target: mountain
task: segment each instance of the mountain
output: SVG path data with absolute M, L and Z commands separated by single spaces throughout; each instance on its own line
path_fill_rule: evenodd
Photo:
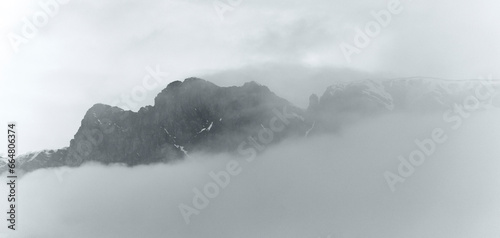
M 307 111 L 314 125 L 308 133 L 314 133 L 335 132 L 344 125 L 363 118 L 369 118 L 382 113 L 395 113 L 408 112 L 421 114 L 426 113 L 439 112 L 443 113 L 457 106 L 462 107 L 469 107 L 477 101 L 477 107 L 473 110 L 483 110 L 492 107 L 500 107 L 499 85 L 498 81 L 474 80 L 451 80 L 413 77 L 415 78 L 408 78 L 377 81 L 368 79 L 354 82 L 337 83 L 327 88 L 322 96 L 312 95 L 310 99 L 310 103 Z
M 84 116 L 80 127 L 67 148 L 30 153 L 17 157 L 18 167 L 26 172 L 41 168 L 68 166 L 77 166 L 85 162 L 94 161 L 106 164 L 119 163 L 134 165 L 174 161 L 199 151 L 211 153 L 227 152 L 236 154 L 242 144 L 259 148 L 265 145 L 279 142 L 285 138 L 325 133 L 334 133 L 344 125 L 385 113 L 410 112 L 423 113 L 448 110 L 456 105 L 463 105 L 470 100 L 470 95 L 482 95 L 486 92 L 494 92 L 491 97 L 479 101 L 478 110 L 493 106 L 499 107 L 498 87 L 491 87 L 490 83 L 474 81 L 453 81 L 424 78 L 410 78 L 379 81 L 367 80 L 332 84 L 320 97 L 311 94 L 309 107 L 305 110 L 296 107 L 286 100 L 277 96 L 266 87 L 253 82 L 246 83 L 239 87 L 220 87 L 210 82 L 197 78 L 189 78 L 182 81 L 172 82 L 155 97 L 154 105 L 141 108 L 138 112 L 129 111 L 103 104 L 97 104 L 90 108 Z M 0 173 L 6 170 L 5 162 L 0 161 Z
M 67 153 L 67 148 L 57 150 L 46 150 L 28 153 L 20 155 L 15 157 L 16 161 L 16 166 L 21 169 L 25 171 L 32 171 L 41 168 L 66 166 L 65 160 Z M 0 171 L 3 171 L 7 169 L 6 165 L 7 161 L 5 159 L 5 168 L 3 167 L 4 163 L 0 162 Z
M 69 147 L 60 150 L 32 153 L 18 157 L 19 167 L 28 172 L 37 168 L 65 166 L 77 166 L 85 162 L 94 161 L 106 164 L 113 163 L 123 163 L 129 165 L 134 165 L 174 161 L 197 151 L 212 152 L 236 152 L 239 145 L 250 136 L 259 136 L 255 133 L 269 126 L 269 120 L 281 114 L 294 115 L 287 127 L 282 132 L 274 134 L 272 142 L 276 143 L 286 137 L 303 135 L 307 127 L 304 121 L 304 112 L 284 99 L 277 96 L 266 87 L 253 82 L 247 83 L 240 87 L 222 87 L 198 78 L 188 78 L 182 82 L 178 81 L 172 82 L 156 96 L 153 106 L 142 107 L 138 112 L 129 111 L 103 104 L 97 104 L 91 107 L 84 116 L 80 127 L 70 142 Z

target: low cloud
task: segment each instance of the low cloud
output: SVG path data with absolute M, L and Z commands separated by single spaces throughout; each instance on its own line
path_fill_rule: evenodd
M 392 193 L 383 176 L 384 171 L 395 169 L 399 163 L 397 156 L 406 155 L 415 148 L 414 139 L 428 137 L 435 127 L 450 128 L 439 114 L 420 116 L 395 114 L 382 116 L 347 127 L 335 135 L 287 140 L 266 150 L 251 163 L 238 159 L 241 173 L 231 177 L 229 184 L 196 215 L 191 216 L 191 222 L 186 224 L 179 209 L 179 204 L 191 205 L 195 188 L 201 189 L 212 180 L 209 175 L 210 171 L 222 171 L 233 157 L 228 155 L 211 155 L 193 154 L 187 160 L 177 163 L 130 167 L 118 165 L 108 166 L 89 164 L 79 168 L 43 169 L 27 174 L 19 180 L 19 211 L 18 230 L 10 233 L 10 237 L 64 238 L 69 237 L 131 237 L 302 237 L 437 237 L 441 238 L 480 237 L 498 237 L 500 216 L 499 160 L 500 150 L 497 145 L 500 138 L 500 126 L 496 122 L 500 117 L 498 109 L 473 114 L 459 130 L 446 130 L 449 139 L 403 183 L 398 183 L 396 192 Z M 1 221 L 1 232 L 6 228 L 5 221 Z M 6 207 L 5 201 L 1 198 L 0 207 Z

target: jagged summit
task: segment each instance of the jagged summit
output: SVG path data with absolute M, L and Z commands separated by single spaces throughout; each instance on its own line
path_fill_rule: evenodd
M 200 78 L 194 77 L 189 77 L 191 78 L 187 78 L 183 81 L 179 81 L 179 80 L 172 82 L 169 84 L 167 86 L 164 90 L 162 90 L 160 94 L 162 93 L 166 93 L 182 89 L 210 87 L 219 87 L 214 84 L 206 80 Z
M 90 116 L 96 117 L 96 116 L 104 114 L 108 114 L 110 113 L 124 111 L 124 110 L 118 107 L 114 106 L 106 105 L 108 104 L 97 103 L 87 110 L 86 115 L 85 117 Z
M 238 148 L 238 144 L 245 140 L 252 132 L 259 131 L 275 115 L 275 111 L 289 110 L 296 115 L 302 115 L 302 111 L 292 105 L 286 100 L 277 96 L 266 87 L 253 82 L 247 83 L 239 87 L 220 87 L 203 79 L 195 78 L 188 78 L 183 81 L 176 81 L 171 83 L 156 96 L 154 105 L 141 108 L 138 112 L 129 111 L 103 104 L 96 104 L 87 111 L 80 127 L 72 139 L 68 148 L 57 151 L 57 159 L 49 159 L 53 154 L 40 153 L 44 159 L 38 159 L 39 155 L 22 166 L 28 169 L 47 166 L 53 167 L 63 165 L 76 166 L 87 161 L 97 161 L 103 163 L 121 163 L 132 165 L 165 162 L 181 158 L 195 151 L 229 152 L 234 151 Z M 301 134 L 302 127 L 298 124 L 287 128 L 281 134 L 274 136 L 275 143 L 291 134 Z M 48 161 L 58 161 L 53 163 Z
M 280 132 L 274 133 L 271 141 L 258 145 L 263 146 L 293 136 L 310 136 L 316 134 L 335 132 L 345 124 L 371 117 L 381 113 L 404 111 L 428 112 L 433 110 L 441 112 L 457 103 L 463 104 L 464 98 L 476 92 L 481 83 L 470 81 L 451 81 L 417 78 L 378 81 L 369 79 L 360 81 L 336 83 L 326 89 L 322 96 L 310 95 L 310 107 L 306 110 L 299 109 L 286 100 L 276 95 L 267 87 L 254 82 L 247 82 L 241 86 L 221 87 L 202 79 L 193 77 L 184 80 L 172 82 L 156 96 L 154 105 L 141 108 L 138 112 L 129 111 L 103 104 L 95 104 L 86 113 L 78 130 L 71 141 L 69 147 L 58 150 L 37 152 L 20 156 L 21 170 L 30 171 L 40 168 L 64 166 L 77 166 L 88 161 L 94 161 L 106 164 L 113 163 L 123 163 L 129 165 L 135 165 L 170 161 L 182 158 L 196 151 L 213 152 L 238 152 L 243 141 L 248 146 L 255 142 L 247 141 L 249 137 L 257 140 L 264 135 L 261 130 L 283 128 Z M 480 109 L 491 105 L 500 107 L 497 84 L 495 95 L 480 104 Z M 0 172 L 5 170 L 5 161 L 0 161 Z
M 175 81 L 171 83 L 155 97 L 155 106 L 164 104 L 168 101 L 177 100 L 182 100 L 182 98 L 189 98 L 206 95 L 216 90 L 220 87 L 208 81 L 194 77 L 185 79 L 184 81 Z
M 244 82 L 243 87 L 252 88 L 257 88 L 262 87 L 267 88 L 267 87 L 258 83 L 254 81 L 250 81 L 245 83 Z

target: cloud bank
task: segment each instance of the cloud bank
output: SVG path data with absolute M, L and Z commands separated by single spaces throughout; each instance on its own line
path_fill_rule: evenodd
M 452 130 L 438 114 L 422 116 L 394 114 L 381 116 L 346 128 L 335 135 L 288 140 L 266 150 L 251 163 L 240 160 L 241 173 L 232 177 L 229 184 L 196 215 L 190 216 L 191 222 L 186 224 L 179 209 L 180 204 L 192 205 L 193 189 L 200 189 L 211 180 L 209 173 L 223 170 L 232 157 L 228 155 L 191 155 L 190 159 L 175 164 L 126 167 L 118 165 L 106 166 L 92 164 L 72 169 L 65 168 L 40 170 L 25 175 L 19 182 L 19 229 L 8 238 L 123 237 L 259 237 L 417 237 L 455 238 L 468 237 L 495 237 L 499 235 L 500 192 L 498 171 L 500 167 L 498 143 L 500 139 L 499 127 L 500 111 L 493 109 L 491 111 L 477 112 L 468 119 L 459 130 Z M 449 138 L 403 183 L 398 183 L 396 192 L 391 192 L 383 174 L 387 170 L 395 171 L 399 163 L 397 157 L 415 149 L 414 139 L 428 137 L 435 127 L 443 127 Z M 0 206 L 6 205 L 2 198 Z

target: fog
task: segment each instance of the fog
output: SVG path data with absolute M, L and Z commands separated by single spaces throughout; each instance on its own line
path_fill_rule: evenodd
M 233 158 L 228 155 L 211 155 L 194 154 L 180 163 L 131 167 L 88 164 L 79 168 L 42 169 L 25 175 L 19 181 L 19 217 L 17 231 L 8 233 L 9 237 L 67 238 L 91 237 L 95 238 L 114 237 L 128 238 L 145 237 L 242 237 L 312 237 L 372 237 L 376 238 L 405 237 L 437 237 L 441 238 L 498 237 L 500 233 L 500 174 L 500 149 L 498 145 L 500 138 L 500 109 L 473 113 L 456 131 L 442 120 L 442 114 L 420 116 L 397 114 L 385 115 L 359 122 L 333 135 L 290 139 L 263 151 L 251 162 L 238 157 L 240 173 L 230 177 L 230 182 L 216 197 L 210 198 L 208 206 L 190 217 L 190 223 L 186 223 L 179 209 L 180 203 L 193 207 L 193 188 L 201 189 L 212 180 L 208 173 L 223 171 Z M 397 172 L 399 163 L 398 156 L 408 157 L 411 151 L 418 149 L 413 140 L 429 138 L 434 128 L 442 128 L 447 138 L 446 142 L 436 145 L 435 151 L 402 183 L 397 183 L 393 193 L 384 178 L 385 171 Z M 0 233 L 6 229 L 5 219 L 1 219 Z M 7 207 L 5 199 L 0 199 L 0 207 Z
M 357 28 L 364 29 L 367 24 L 375 20 L 371 13 L 386 10 L 389 0 L 323 0 L 297 1 L 283 0 L 263 1 L 223 0 L 205 1 L 163 0 L 133 1 L 128 0 L 86 1 L 64 0 L 54 15 L 26 42 L 16 47 L 11 42 L 10 34 L 24 35 L 25 18 L 30 21 L 44 9 L 39 5 L 53 1 L 45 0 L 0 1 L 0 107 L 8 116 L 0 117 L 0 125 L 14 120 L 19 124 L 23 141 L 18 148 L 20 153 L 66 147 L 78 129 L 83 115 L 95 102 L 123 107 L 118 102 L 143 83 L 143 79 L 148 73 L 147 67 L 157 68 L 165 73 L 164 82 L 148 92 L 145 100 L 134 100 L 134 104 L 144 106 L 152 104 L 155 96 L 170 82 L 196 76 L 214 75 L 209 79 L 228 86 L 241 85 L 240 78 L 259 78 L 275 92 L 301 107 L 305 107 L 312 92 L 322 94 L 326 87 L 338 80 L 351 80 L 375 78 L 380 74 L 388 78 L 421 76 L 454 79 L 467 79 L 500 75 L 500 30 L 498 26 L 500 2 L 496 0 L 441 0 L 400 1 L 403 9 L 360 54 L 354 54 L 349 64 L 340 48 L 341 43 L 353 44 Z M 239 6 L 225 13 L 222 22 L 214 6 L 216 2 L 240 2 Z M 252 71 L 262 65 L 275 69 L 266 74 L 266 70 Z M 320 74 L 306 68 L 320 69 Z M 295 69 L 279 65 L 292 65 Z M 329 79 L 324 75 L 330 71 Z
M 309 96 L 312 94 L 323 95 L 326 89 L 333 84 L 340 82 L 354 82 L 363 80 L 376 78 L 377 79 L 390 78 L 389 74 L 384 75 L 375 73 L 370 73 L 343 68 L 316 67 L 312 68 L 297 64 L 263 64 L 215 72 L 211 74 L 202 75 L 202 78 L 221 86 L 225 86 L 242 85 L 247 82 L 254 81 L 268 87 L 271 91 L 293 103 L 293 104 L 302 108 L 307 108 L 309 104 Z

